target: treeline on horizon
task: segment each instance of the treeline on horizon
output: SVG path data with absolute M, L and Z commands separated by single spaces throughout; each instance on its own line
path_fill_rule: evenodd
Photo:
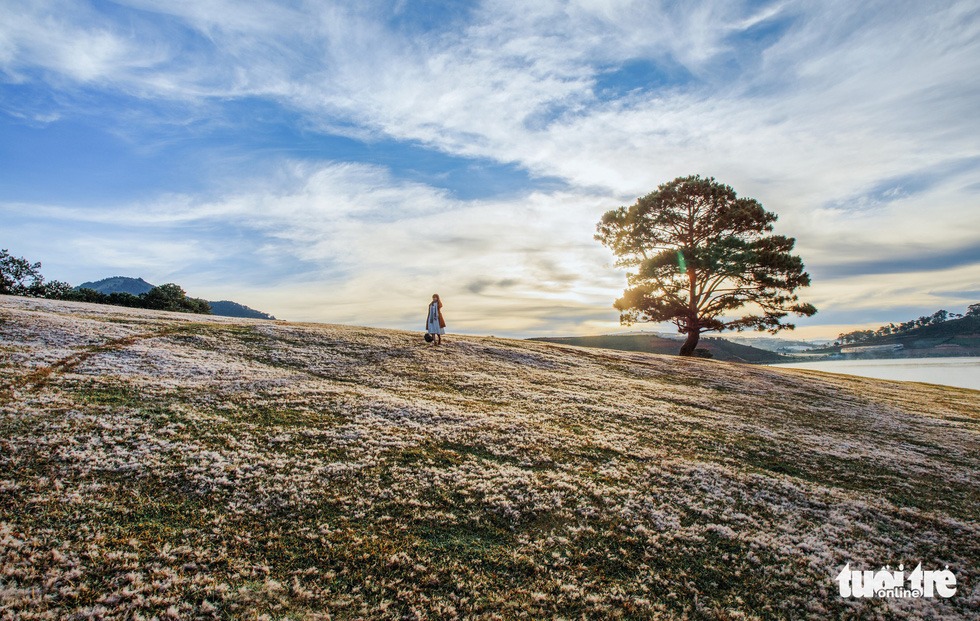
M 923 316 L 900 324 L 891 323 L 873 330 L 868 329 L 839 334 L 833 346 L 861 343 L 885 337 L 906 334 L 923 327 L 942 324 L 947 321 L 967 317 L 980 317 L 980 303 L 969 305 L 965 314 L 953 313 L 946 310 L 939 310 L 929 316 Z
M 95 303 L 136 308 L 204 314 L 212 314 L 211 306 L 206 300 L 188 297 L 182 287 L 174 283 L 169 283 L 155 287 L 148 292 L 138 295 L 120 292 L 107 294 L 86 288 L 77 289 L 67 282 L 55 280 L 46 281 L 40 272 L 41 262 L 32 263 L 23 257 L 14 257 L 4 248 L 0 253 L 0 294 Z

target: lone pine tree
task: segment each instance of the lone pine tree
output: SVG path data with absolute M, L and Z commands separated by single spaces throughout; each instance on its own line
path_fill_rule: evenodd
M 662 184 L 657 190 L 637 200 L 635 204 L 606 212 L 597 226 L 596 238 L 617 256 L 616 266 L 628 268 L 628 287 L 613 306 L 621 311 L 621 323 L 628 325 L 638 322 L 673 322 L 687 338 L 679 354 L 693 355 L 702 332 L 753 329 L 774 333 L 796 327 L 783 321 L 789 313 L 809 317 L 818 311 L 812 304 L 800 302 L 795 292 L 797 288 L 809 286 L 810 279 L 799 256 L 792 255 L 795 239 L 771 234 L 777 215 L 766 211 L 759 202 L 750 198 L 739 198 L 730 186 L 698 176 L 687 176 Z M 745 315 L 731 317 L 738 309 L 745 309 Z

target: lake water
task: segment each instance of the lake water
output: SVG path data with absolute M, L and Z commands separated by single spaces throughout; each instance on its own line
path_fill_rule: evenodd
M 941 358 L 864 359 L 858 360 L 823 360 L 819 361 L 772 365 L 776 367 L 781 367 L 805 369 L 883 379 L 922 382 L 980 390 L 980 357 L 947 357 Z

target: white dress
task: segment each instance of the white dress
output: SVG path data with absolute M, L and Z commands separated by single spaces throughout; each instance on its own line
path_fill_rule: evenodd
M 445 329 L 440 326 L 438 303 L 434 301 L 429 305 L 426 324 L 426 332 L 430 334 L 434 334 L 445 335 Z

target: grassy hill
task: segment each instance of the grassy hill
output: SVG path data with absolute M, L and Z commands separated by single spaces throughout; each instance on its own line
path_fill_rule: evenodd
M 544 337 L 531 340 L 577 346 L 650 353 L 662 355 L 677 355 L 683 341 L 666 338 L 649 333 L 576 337 Z M 750 346 L 731 342 L 722 338 L 702 337 L 698 347 L 709 351 L 715 360 L 735 362 L 770 363 L 785 361 L 785 357 L 773 352 Z
M 881 344 L 901 343 L 906 350 L 919 351 L 926 353 L 941 351 L 949 355 L 980 356 L 980 316 L 970 316 L 951 320 L 939 324 L 921 327 L 907 333 L 878 340 Z
M 448 336 L 442 348 L 424 346 L 418 333 L 198 316 L 0 296 L 0 608 L 5 618 L 289 618 L 294 619 L 439 618 L 827 619 L 978 618 L 980 570 L 980 392 L 635 353 L 573 348 L 539 342 Z M 953 570 L 959 591 L 952 599 L 843 599 L 834 579 L 845 563 L 870 571 L 884 564 Z
M 876 346 L 900 344 L 903 348 L 898 352 L 887 357 L 930 356 L 980 356 L 980 316 L 968 316 L 932 325 L 920 327 L 903 333 L 873 338 L 848 346 Z M 822 350 L 812 350 L 816 352 L 834 352 L 839 349 L 830 347 Z

